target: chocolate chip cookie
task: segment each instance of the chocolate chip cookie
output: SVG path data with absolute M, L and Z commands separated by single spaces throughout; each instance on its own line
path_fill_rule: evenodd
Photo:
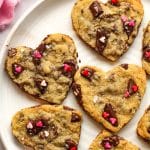
M 150 20 L 144 32 L 143 43 L 143 50 L 142 61 L 143 67 L 147 74 L 150 75 Z
M 144 14 L 143 7 L 140 0 L 110 0 L 106 3 L 103 3 L 99 0 L 77 0 L 77 1 L 74 6 L 72 13 L 72 20 L 73 26 L 76 32 L 82 40 L 96 51 L 101 55 L 108 59 L 108 60 L 115 61 L 121 57 L 129 48 L 130 46 L 133 42 L 137 34 Z
M 21 47 L 13 48 L 9 49 L 5 67 L 8 74 L 12 81 L 17 84 L 19 88 L 20 88 L 27 93 L 39 99 L 41 99 L 54 104 L 60 104 L 65 98 L 69 90 L 72 83 L 72 79 L 76 71 L 77 65 L 77 54 L 75 46 L 73 40 L 69 36 L 61 34 L 51 34 L 53 35 L 48 35 L 36 49 L 32 49 L 27 47 Z
M 89 150 L 141 150 L 138 147 L 125 139 L 117 135 L 115 135 L 105 130 L 102 130 L 101 132 L 92 143 L 90 146 Z
M 81 124 L 82 117 L 80 112 L 66 106 L 58 105 L 39 105 L 41 106 L 37 106 L 23 109 L 20 111 L 16 113 L 12 120 L 12 132 L 19 142 L 25 146 L 32 148 L 35 150 L 77 150 L 78 145 L 80 136 L 80 132 Z
M 137 127 L 137 131 L 138 135 L 144 139 L 149 143 L 150 143 L 150 105 L 146 110 L 144 114 L 140 120 Z
M 87 66 L 80 68 L 76 73 L 74 77 L 74 81 L 72 89 L 75 96 L 80 104 L 87 113 L 99 123 L 103 124 L 104 127 L 113 132 L 117 132 L 122 128 L 132 119 L 140 104 L 142 99 L 145 92 L 146 84 L 146 76 L 144 70 L 140 67 L 130 64 L 122 64 L 107 72 L 105 72 L 95 67 Z

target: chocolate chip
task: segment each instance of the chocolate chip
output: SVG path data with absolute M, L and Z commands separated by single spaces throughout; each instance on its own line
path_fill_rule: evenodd
M 48 86 L 48 82 L 46 82 L 46 80 L 38 78 L 34 78 L 34 80 L 35 84 L 41 93 L 42 94 L 44 94 L 46 91 Z
M 102 113 L 103 118 L 109 122 L 114 126 L 118 126 L 118 120 L 116 114 L 116 112 L 113 107 L 110 103 L 109 103 L 105 105 L 103 115 Z
M 74 61 L 75 60 L 68 60 L 64 62 L 62 67 L 60 67 L 60 69 L 62 72 L 62 74 L 70 78 L 73 77 L 76 71 L 77 67 Z
M 99 53 L 103 53 L 104 50 L 107 44 L 108 38 L 108 32 L 105 31 L 107 30 L 102 29 L 98 29 L 96 35 L 96 49 Z
M 81 86 L 79 84 L 73 83 L 72 88 L 74 94 L 80 102 L 82 99 Z
M 128 68 L 128 64 L 121 64 L 121 67 L 125 69 L 126 71 Z
M 14 76 L 18 77 L 24 70 L 24 67 L 21 65 L 17 63 L 13 63 L 12 66 L 12 71 L 14 75 Z
M 116 135 L 112 135 L 114 136 L 106 137 L 102 140 L 101 145 L 105 148 L 103 149 L 108 150 L 108 147 L 106 146 L 106 142 L 108 146 L 108 143 L 110 148 L 116 147 L 119 143 L 120 139 L 120 137 Z
M 72 112 L 71 121 L 72 122 L 77 122 L 81 121 L 81 117 L 76 113 Z
M 145 61 L 150 62 L 150 47 L 146 47 L 148 48 L 143 49 L 143 56 L 144 60 L 147 60 Z
M 116 117 L 116 113 L 113 108 L 111 104 L 110 105 L 109 103 L 105 105 L 104 110 L 104 111 L 109 113 L 111 116 L 112 117 Z
M 35 49 L 42 53 L 46 50 L 46 45 L 42 43 L 43 44 L 41 44 Z
M 9 57 L 13 57 L 17 54 L 17 50 L 14 48 L 12 48 L 8 50 L 8 55 Z
M 94 70 L 90 68 L 86 67 L 84 67 L 83 69 L 82 67 L 80 74 L 85 78 L 89 80 L 91 80 L 92 77 L 94 73 Z
M 97 18 L 97 17 L 103 13 L 102 7 L 101 6 L 99 2 L 98 1 L 94 1 L 90 6 L 91 7 L 89 7 L 93 15 L 93 17 Z
M 76 148 L 77 150 L 77 145 L 73 140 L 69 139 L 68 139 L 66 140 L 65 141 L 65 147 L 67 150 L 71 150 L 71 148 Z

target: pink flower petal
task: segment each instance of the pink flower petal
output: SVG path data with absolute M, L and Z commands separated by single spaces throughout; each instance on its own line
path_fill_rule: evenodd
M 15 7 L 19 2 L 21 0 L 3 0 L 3 2 L 2 4 L 2 0 L 0 0 L 1 7 L 0 8 L 0 30 L 4 30 L 6 26 L 10 24 L 12 21 L 14 17 L 14 11 Z
M 2 5 L 3 4 L 4 0 L 0 0 L 0 9 Z

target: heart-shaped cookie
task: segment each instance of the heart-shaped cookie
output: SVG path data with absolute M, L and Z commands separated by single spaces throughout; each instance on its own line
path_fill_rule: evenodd
M 63 149 L 70 150 L 77 150 L 77 148 L 80 136 L 81 122 L 82 117 L 80 112 L 71 108 L 65 106 L 59 105 L 41 105 L 39 106 L 32 107 L 30 108 L 26 108 L 18 112 L 17 113 L 13 118 L 12 123 L 12 132 L 19 142 L 25 146 L 27 146 L 35 150 L 61 150 L 59 149 L 65 150 Z
M 143 39 L 143 50 L 142 48 L 143 52 L 142 61 L 143 67 L 147 74 L 150 75 L 150 20 L 144 32 Z
M 140 0 L 111 0 L 106 3 L 103 3 L 99 0 L 78 0 L 73 9 L 72 14 L 72 20 L 73 26 L 76 32 L 82 40 L 95 50 L 101 55 L 107 58 L 108 60 L 115 61 L 121 57 L 129 48 L 129 47 L 133 42 L 136 36 L 144 14 L 143 7 Z
M 99 134 L 94 140 L 90 146 L 89 150 L 141 150 L 138 147 L 122 137 L 118 136 L 119 135 L 115 135 L 105 130 L 102 130 Z
M 59 104 L 64 100 L 69 90 L 77 65 L 77 54 L 75 46 L 73 40 L 69 36 L 61 34 L 53 34 L 47 36 L 42 42 L 39 47 L 34 50 L 30 48 L 26 47 L 21 47 L 13 48 L 8 51 L 8 54 L 5 67 L 8 74 L 12 80 L 14 82 L 22 89 L 27 93 L 35 97 L 46 101 L 50 103 Z
M 150 105 L 146 110 L 145 112 L 138 123 L 137 130 L 137 134 L 150 144 Z
M 139 66 L 133 65 L 124 64 L 114 68 L 114 69 L 105 73 L 101 70 L 95 67 L 85 66 L 78 70 L 74 77 L 73 91 L 79 102 L 87 113 L 99 123 L 103 124 L 105 128 L 109 129 L 110 131 L 117 132 L 122 128 L 130 121 L 137 110 L 140 104 L 144 94 L 146 86 L 146 77 L 145 73 L 142 68 L 138 67 Z

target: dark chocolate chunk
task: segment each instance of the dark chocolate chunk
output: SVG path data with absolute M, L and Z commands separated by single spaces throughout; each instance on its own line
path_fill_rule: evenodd
M 113 109 L 112 105 L 108 103 L 108 104 L 105 105 L 104 110 L 102 116 L 103 118 L 109 122 L 114 126 L 118 126 L 118 120 L 116 115 L 116 111 Z
M 79 84 L 73 83 L 72 88 L 74 94 L 80 102 L 82 99 L 81 86 Z
M 128 68 L 128 64 L 121 64 L 121 67 L 125 69 L 126 71 Z
M 42 53 L 46 50 L 46 45 L 45 44 L 41 44 L 35 49 Z
M 116 113 L 113 108 L 111 104 L 107 103 L 109 104 L 106 104 L 104 108 L 104 112 L 108 112 L 111 116 L 112 117 L 116 118 Z
M 150 49 L 150 45 L 147 45 L 143 47 L 143 51 L 148 50 Z
M 137 92 L 138 91 L 138 87 L 133 79 L 131 79 L 128 81 L 128 85 L 127 88 L 130 96 Z
M 103 13 L 103 11 L 99 2 L 98 1 L 94 1 L 90 6 L 91 7 L 89 7 L 93 15 L 93 17 L 97 18 L 97 17 Z
M 39 50 L 35 50 L 32 52 L 31 53 L 33 59 L 33 63 L 36 65 L 40 65 L 41 61 L 41 59 L 43 56 L 42 52 L 39 51 Z
M 11 57 L 15 56 L 17 52 L 18 51 L 14 48 L 12 48 L 8 50 L 8 56 Z
M 29 121 L 26 127 L 26 131 L 28 135 L 33 136 L 37 134 L 38 133 L 35 126 L 35 122 L 33 121 Z
M 48 82 L 46 82 L 46 80 L 38 78 L 34 78 L 34 80 L 35 84 L 41 93 L 42 94 L 44 94 L 46 91 L 48 86 Z
M 113 135 L 112 137 L 111 135 L 111 139 L 113 146 L 117 146 L 119 143 L 119 139 L 120 139 L 117 135 Z
M 109 35 L 108 37 L 108 31 L 107 33 L 105 29 L 98 29 L 96 35 L 96 49 L 99 53 L 103 53 L 104 50 L 107 45 L 108 39 Z
M 80 72 L 83 77 L 89 80 L 91 80 L 92 77 L 94 73 L 94 70 L 90 68 L 86 67 L 85 67 L 81 69 L 81 72 Z
M 77 67 L 74 61 L 75 60 L 67 60 L 67 62 L 66 60 L 61 68 L 60 68 L 62 72 L 62 74 L 70 78 L 73 77 L 76 71 Z
M 24 67 L 21 65 L 17 63 L 13 63 L 15 64 L 12 64 L 12 71 L 14 75 L 14 76 L 18 77 L 24 70 Z
M 129 20 L 124 22 L 123 21 L 123 26 L 124 30 L 128 36 L 129 37 L 133 31 L 134 29 L 135 24 L 134 26 L 135 22 L 135 20 Z M 133 24 L 130 23 L 133 22 Z
M 127 98 L 134 94 L 134 93 L 138 92 L 138 87 L 133 79 L 129 79 L 127 87 L 127 89 L 124 94 L 124 97 Z
M 77 114 L 73 112 L 72 111 L 71 122 L 77 122 L 81 121 L 81 117 Z
M 39 133 L 43 130 L 48 129 L 48 125 L 47 121 L 46 121 L 42 119 L 38 120 L 33 120 L 29 121 L 26 127 L 27 134 L 31 136 L 37 135 Z
M 41 61 L 41 59 L 43 56 L 43 54 L 46 49 L 46 45 L 44 44 L 40 44 L 32 53 L 31 51 L 32 58 L 33 56 L 33 61 L 35 65 L 40 65 Z
M 65 142 L 65 148 L 68 150 L 70 150 L 74 148 L 76 150 L 77 150 L 77 145 L 73 140 L 69 139 L 68 138 Z
M 27 134 L 31 136 L 34 136 L 38 134 L 37 130 L 35 129 L 37 128 L 32 128 L 34 129 L 27 129 Z
M 109 149 L 110 149 L 117 146 L 118 145 L 120 140 L 119 136 L 115 135 L 108 137 L 106 137 L 102 140 L 101 145 L 103 146 L 105 150 L 108 150 L 108 145 L 107 147 L 108 144 L 110 148 Z

